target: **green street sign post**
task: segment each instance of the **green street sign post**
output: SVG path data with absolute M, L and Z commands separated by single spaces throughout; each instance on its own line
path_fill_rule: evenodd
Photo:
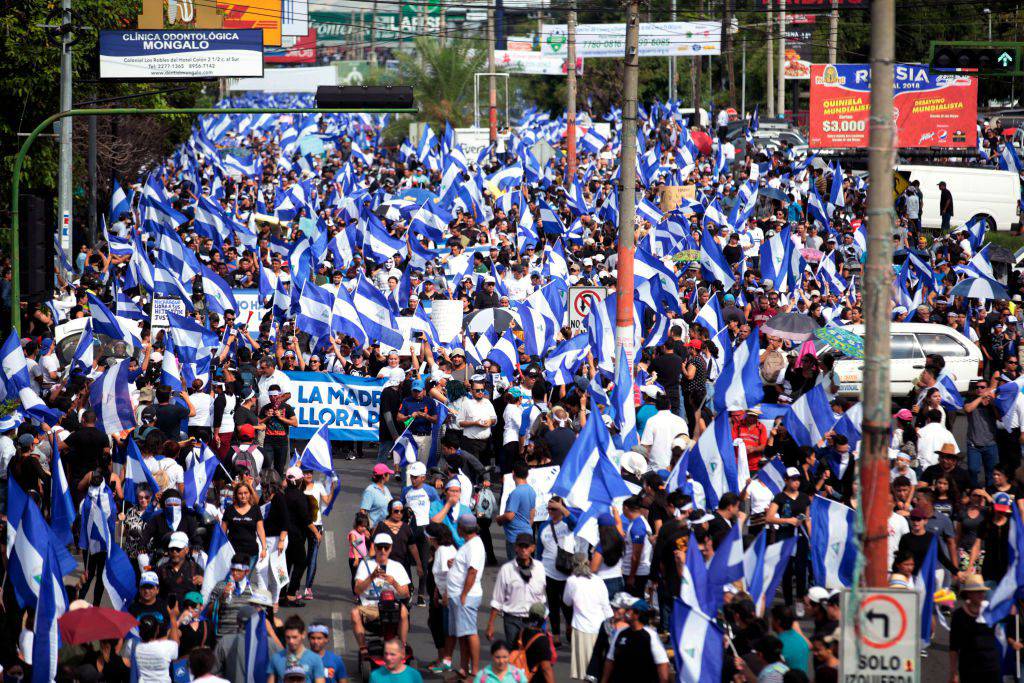
M 945 73 L 961 75 L 996 76 L 1008 77 L 1024 75 L 1021 62 L 1023 42 L 953 41 L 931 41 L 929 71 L 936 73 Z

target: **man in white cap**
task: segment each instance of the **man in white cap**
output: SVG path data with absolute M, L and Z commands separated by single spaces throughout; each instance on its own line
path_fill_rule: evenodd
M 424 463 L 417 461 L 409 465 L 405 470 L 410 479 L 410 485 L 403 489 L 401 499 L 414 516 L 413 539 L 421 557 L 427 557 L 427 542 L 425 530 L 431 520 L 430 509 L 432 503 L 440 500 L 436 490 L 433 486 L 425 486 L 427 472 Z M 426 576 L 418 576 L 417 599 L 417 605 L 424 605 L 427 593 Z
M 168 542 L 168 561 L 157 567 L 156 572 L 159 578 L 160 592 L 162 597 L 171 605 L 180 604 L 185 595 L 203 584 L 203 569 L 189 556 L 189 537 L 183 532 L 177 531 L 172 533 Z
M 355 578 L 355 591 L 361 601 L 350 613 L 353 624 L 353 629 L 360 650 L 365 656 L 366 650 L 364 624 L 375 621 L 379 619 L 378 603 L 383 592 L 392 591 L 397 600 L 406 600 L 410 597 L 411 582 L 407 572 L 400 563 L 390 559 L 393 542 L 392 536 L 386 533 L 377 533 L 373 539 L 374 558 L 368 558 L 360 563 Z M 400 604 L 400 616 L 399 637 L 406 643 L 409 626 L 408 611 L 404 604 Z

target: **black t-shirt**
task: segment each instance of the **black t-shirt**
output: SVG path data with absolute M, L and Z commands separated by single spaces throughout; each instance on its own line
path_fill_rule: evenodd
M 258 505 L 251 505 L 250 509 L 244 514 L 240 513 L 232 504 L 224 511 L 223 520 L 227 528 L 227 535 L 235 552 L 247 554 L 251 556 L 255 555 L 258 551 L 257 523 L 263 520 Z
M 73 489 L 84 475 L 105 464 L 106 458 L 104 451 L 109 445 L 108 437 L 96 427 L 83 427 L 68 436 L 64 441 L 70 450 L 70 455 L 61 458 L 67 470 L 70 485 Z
M 806 515 L 810 502 L 809 496 L 802 492 L 798 492 L 796 498 L 791 498 L 783 492 L 778 494 L 773 498 L 772 502 L 778 506 L 777 515 L 782 518 L 796 517 L 802 514 Z M 789 525 L 780 525 L 776 532 L 776 539 L 783 539 L 793 537 L 797 531 L 796 527 Z
M 635 683 L 639 681 L 648 681 L 657 680 L 657 667 L 652 652 L 651 633 L 646 629 L 624 628 L 615 638 L 612 644 L 614 663 L 610 680 L 614 683 Z
M 995 683 L 1001 680 L 1001 659 L 998 642 L 995 636 L 993 627 L 977 622 L 976 618 L 969 616 L 962 607 L 954 612 L 951 619 L 949 649 L 958 653 L 958 672 L 962 681 L 983 682 Z
M 160 404 L 155 407 L 155 415 L 156 427 L 165 435 L 172 440 L 176 440 L 180 433 L 182 420 L 189 418 L 189 412 L 188 408 L 177 404 L 170 403 L 166 404 Z
M 543 438 L 549 449 L 551 464 L 559 466 L 563 463 L 577 437 L 576 433 L 571 429 L 567 427 L 559 427 L 546 433 Z
M 166 635 L 169 629 L 170 619 L 170 615 L 165 601 L 158 596 L 152 605 L 144 605 L 137 599 L 130 604 L 127 610 L 133 616 L 140 620 L 144 615 L 152 615 L 156 620 L 159 626 L 158 633 L 159 638 Z
M 272 403 L 268 403 L 260 412 L 260 417 L 264 418 L 266 426 L 265 435 L 265 441 L 269 439 L 276 441 L 287 440 L 289 434 L 290 426 L 278 417 L 281 412 L 287 420 L 293 418 L 295 414 L 294 410 L 288 403 L 283 403 L 279 406 L 275 407 Z M 270 411 L 275 411 L 275 416 L 269 416 Z
M 958 492 L 963 493 L 974 487 L 971 484 L 971 476 L 967 469 L 962 467 L 957 466 L 948 473 L 950 477 L 957 486 Z M 945 472 L 938 463 L 927 467 L 920 476 L 921 483 L 933 484 L 938 477 Z
M 401 403 L 401 395 L 397 387 L 391 386 L 382 390 L 380 398 L 379 413 L 379 439 L 382 441 L 394 441 L 400 434 L 392 434 L 384 416 L 390 414 L 394 420 Z
M 525 651 L 528 670 L 533 672 L 530 681 L 544 681 L 540 668 L 542 663 L 551 661 L 551 648 L 550 635 L 533 627 L 525 626 L 522 630 L 520 636 L 521 645 L 525 647 Z M 534 637 L 541 633 L 540 637 Z
M 674 408 L 678 405 L 678 391 L 684 359 L 674 353 L 662 354 L 652 361 L 648 371 L 657 373 L 657 381 L 661 384 Z
M 13 478 L 24 491 L 38 491 L 40 482 L 46 479 L 47 475 L 37 457 L 32 455 L 19 453 L 13 457 L 8 466 L 8 475 Z

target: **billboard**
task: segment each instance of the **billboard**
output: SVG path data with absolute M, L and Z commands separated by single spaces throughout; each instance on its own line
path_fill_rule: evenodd
M 567 75 L 567 59 L 563 56 L 550 56 L 537 52 L 517 50 L 494 50 L 496 68 L 510 73 L 538 75 L 563 76 Z M 578 56 L 576 70 L 578 75 L 583 75 L 583 59 Z
M 220 30 L 161 30 L 101 31 L 99 45 L 100 77 L 104 79 L 166 79 L 238 77 L 263 76 L 263 38 L 261 30 Z
M 310 29 L 306 35 L 298 38 L 293 44 L 287 47 L 272 47 L 264 50 L 264 58 L 267 63 L 281 64 L 314 63 L 317 57 L 317 37 L 315 29 Z M 286 36 L 285 43 L 289 40 Z
M 282 45 L 282 0 L 217 0 L 217 7 L 224 11 L 223 27 L 234 29 L 263 29 L 263 45 L 274 46 Z
M 282 36 L 289 36 L 300 37 L 307 36 L 310 30 L 309 21 L 309 0 L 281 0 Z
M 331 46 L 353 45 L 362 48 L 374 42 L 383 45 L 413 42 L 418 35 L 433 36 L 441 35 L 444 20 L 457 14 L 461 16 L 465 14 L 465 10 L 447 9 L 442 16 L 441 6 L 437 1 L 402 4 L 398 11 L 371 11 L 369 6 L 363 11 L 311 11 L 310 16 L 311 25 L 317 30 L 319 44 Z
M 692 22 L 644 22 L 640 24 L 639 57 L 690 56 L 720 55 L 721 51 L 721 22 L 707 21 Z M 576 56 L 582 58 L 596 57 L 620 59 L 624 57 L 626 25 L 622 23 L 612 24 L 579 24 L 576 30 Z M 544 24 L 541 33 L 541 50 L 544 55 L 565 57 L 568 47 L 567 24 Z
M 803 15 L 800 21 L 788 22 L 785 31 L 785 62 L 784 71 L 785 79 L 807 80 L 810 76 L 810 68 L 812 60 L 813 34 L 815 15 Z
M 896 64 L 894 69 L 895 81 L 894 115 L 897 134 L 897 146 L 903 148 L 972 148 L 976 147 L 977 79 L 967 76 L 929 73 L 927 65 Z M 809 147 L 814 148 L 867 148 L 869 138 L 870 92 L 870 66 L 856 64 L 815 64 L 810 67 L 810 124 Z
M 223 27 L 223 14 L 216 5 L 205 1 L 189 0 L 142 0 L 140 13 L 137 18 L 138 29 L 162 29 L 167 28 L 190 29 L 215 29 Z

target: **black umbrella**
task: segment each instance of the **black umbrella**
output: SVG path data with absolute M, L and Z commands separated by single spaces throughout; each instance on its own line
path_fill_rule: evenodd
M 476 311 L 465 316 L 463 322 L 463 329 L 470 333 L 483 334 L 493 328 L 498 335 L 502 334 L 510 327 L 513 322 L 518 322 L 518 316 L 511 308 L 495 307 Z
M 820 327 L 816 321 L 806 314 L 791 311 L 778 314 L 767 321 L 762 327 L 762 331 L 766 334 L 786 339 L 795 342 L 804 342 L 812 336 L 815 330 Z

